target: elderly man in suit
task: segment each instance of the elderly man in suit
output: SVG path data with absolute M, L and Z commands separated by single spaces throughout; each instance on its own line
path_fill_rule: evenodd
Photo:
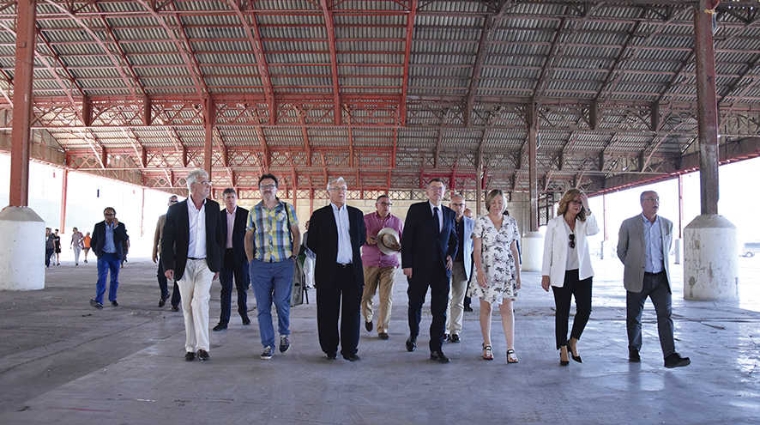
M 244 208 L 237 206 L 237 194 L 233 188 L 226 188 L 223 192 L 223 199 L 225 206 L 221 211 L 220 222 L 225 241 L 223 264 L 219 279 L 221 283 L 221 296 L 220 301 L 221 307 L 220 320 L 212 331 L 219 331 L 227 329 L 231 314 L 232 281 L 234 276 L 235 285 L 237 292 L 237 307 L 243 325 L 250 325 L 250 320 L 247 314 L 247 292 L 250 280 L 244 244 L 247 220 L 249 211 Z
M 200 168 L 190 172 L 186 179 L 189 195 L 186 200 L 170 206 L 167 212 L 161 247 L 161 258 L 167 279 L 172 280 L 176 279 L 181 294 L 186 336 L 185 345 L 185 361 L 193 361 L 197 356 L 200 361 L 209 360 L 209 310 L 210 290 L 212 283 L 222 266 L 222 247 L 224 239 L 220 217 L 220 207 L 217 202 L 207 199 L 210 193 L 211 183 L 208 173 Z
M 640 363 L 640 350 L 642 345 L 641 324 L 642 311 L 647 297 L 651 299 L 656 311 L 659 337 L 664 359 L 664 367 L 669 368 L 688 366 L 690 362 L 689 357 L 682 357 L 675 351 L 672 315 L 672 305 L 668 255 L 672 241 L 672 222 L 657 214 L 659 207 L 659 197 L 655 191 L 643 191 L 640 196 L 642 213 L 624 221 L 620 227 L 617 249 L 617 255 L 624 265 L 624 284 L 626 291 L 627 318 L 626 322 L 629 345 L 629 362 Z
M 118 306 L 117 298 L 118 282 L 121 263 L 124 254 L 123 249 L 124 243 L 128 238 L 125 225 L 116 218 L 116 210 L 112 207 L 104 208 L 104 220 L 94 226 L 91 243 L 94 252 L 97 257 L 97 267 L 98 277 L 96 287 L 96 297 L 90 300 L 90 305 L 98 309 L 103 309 L 103 299 L 105 292 L 106 279 L 110 271 L 110 281 L 108 298 L 114 308 Z
M 152 258 L 153 262 L 158 264 L 157 276 L 160 292 L 160 299 L 158 303 L 158 307 L 163 307 L 166 300 L 170 297 L 168 289 L 168 284 L 163 267 L 163 263 L 159 261 L 159 255 L 164 226 L 166 219 L 166 214 L 162 214 L 158 219 L 155 230 L 154 235 Z M 172 311 L 179 311 L 180 296 L 178 285 L 174 281 L 171 297 Z M 171 195 L 168 202 L 168 206 L 178 203 L 178 197 L 175 195 Z
M 402 269 L 408 279 L 409 287 L 407 292 L 409 300 L 408 319 L 410 334 L 405 346 L 409 352 L 415 351 L 422 308 L 429 286 L 431 290 L 431 310 L 433 318 L 430 328 L 430 359 L 442 363 L 449 363 L 449 358 L 441 351 L 444 338 L 451 272 L 456 255 L 458 242 L 455 224 L 455 212 L 442 204 L 446 188 L 440 179 L 434 178 L 428 184 L 427 191 L 428 201 L 412 204 L 407 213 L 402 240 Z
M 317 294 L 317 316 L 320 347 L 330 360 L 336 359 L 339 342 L 343 358 L 352 362 L 361 360 L 357 353 L 360 330 L 360 303 L 364 281 L 360 249 L 366 242 L 366 231 L 363 213 L 359 209 L 345 205 L 347 185 L 343 177 L 329 181 L 327 188 L 331 204 L 314 211 L 311 217 L 307 245 L 316 255 L 315 278 Z M 337 327 L 340 315 L 340 333 Z
M 467 290 L 467 285 L 470 279 L 473 261 L 472 257 L 473 249 L 473 243 L 472 234 L 474 226 L 474 220 L 465 216 L 466 202 L 463 195 L 456 193 L 451 196 L 450 208 L 455 212 L 455 227 L 458 243 L 457 253 L 453 263 L 449 303 L 447 312 L 446 339 L 452 343 L 459 343 L 463 324 L 464 301 Z

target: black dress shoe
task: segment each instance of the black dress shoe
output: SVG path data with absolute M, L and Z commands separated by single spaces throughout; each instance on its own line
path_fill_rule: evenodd
M 439 363 L 449 363 L 450 359 L 441 351 L 432 351 L 430 355 L 430 359 Z
M 164 307 L 165 303 L 165 299 L 163 298 L 162 297 L 158 303 L 158 307 Z
M 684 367 L 690 365 L 690 359 L 687 357 L 681 357 L 679 353 L 674 353 L 667 356 L 664 360 L 664 367 L 669 368 Z
M 378 337 L 382 340 L 388 340 L 389 338 L 389 334 L 385 332 L 380 332 L 378 335 Z
M 194 361 L 195 359 L 195 353 L 193 352 L 186 352 L 185 356 L 185 360 L 188 361 Z
M 93 307 L 97 309 L 103 309 L 103 304 L 96 301 L 97 300 L 91 299 L 90 298 L 89 304 Z
M 365 321 L 365 327 L 366 331 L 371 332 L 373 329 L 373 322 L 371 321 Z
M 449 341 L 452 343 L 459 343 L 461 342 L 460 338 L 458 334 L 452 334 L 451 336 L 450 334 Z
M 330 360 L 336 360 L 337 356 L 336 353 L 327 353 L 327 359 Z
M 412 352 L 416 350 L 417 345 L 416 343 L 416 339 L 411 337 L 406 340 L 406 348 L 408 352 Z
M 464 308 L 464 312 L 473 312 L 473 311 L 472 307 L 468 306 L 465 306 Z
M 206 350 L 200 349 L 198 351 L 198 357 L 200 361 L 206 361 L 210 360 L 210 356 L 208 352 Z
M 629 354 L 628 359 L 629 357 L 629 362 L 634 363 L 640 363 L 641 360 L 640 355 L 638 350 L 631 348 L 629 348 Z
M 179 306 L 172 306 L 172 311 L 177 312 L 179 311 Z
M 213 329 L 213 331 L 220 331 L 225 330 L 229 327 L 228 326 L 227 324 L 218 323 Z
M 248 316 L 244 316 L 243 318 L 242 316 L 242 324 L 248 326 L 246 325 L 250 325 L 251 321 L 249 317 Z
M 119 304 L 116 300 L 112 300 L 114 301 L 111 301 L 112 306 L 114 307 L 118 307 L 119 305 Z
M 343 358 L 348 361 L 353 362 L 361 360 L 359 356 L 356 354 L 353 354 L 349 355 L 343 355 Z

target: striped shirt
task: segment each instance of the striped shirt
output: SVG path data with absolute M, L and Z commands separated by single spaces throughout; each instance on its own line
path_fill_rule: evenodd
M 292 226 L 298 226 L 298 221 L 294 207 L 290 204 L 282 201 L 271 209 L 265 207 L 262 200 L 250 210 L 247 222 L 246 231 L 254 231 L 254 259 L 265 262 L 279 262 L 287 259 L 293 255 L 290 229 L 288 223 Z

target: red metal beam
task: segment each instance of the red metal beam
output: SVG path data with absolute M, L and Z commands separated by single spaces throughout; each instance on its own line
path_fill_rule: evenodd
M 17 0 L 17 23 L 16 56 L 13 100 L 15 105 L 12 120 L 11 145 L 11 165 L 9 185 L 9 205 L 19 207 L 28 206 L 28 192 L 30 145 L 30 128 L 32 113 L 32 91 L 35 45 L 36 0 Z
M 328 0 L 320 0 L 320 4 L 324 15 L 326 30 L 331 61 L 331 66 L 333 86 L 334 106 L 334 121 L 336 125 L 341 125 L 342 117 L 342 111 L 340 97 L 340 92 L 337 53 L 335 38 L 334 18 L 333 17 L 332 11 L 328 5 Z
M 261 81 L 267 104 L 269 105 L 269 123 L 274 124 L 277 119 L 276 113 L 277 105 L 272 84 L 259 26 L 255 14 L 251 15 L 250 21 L 247 21 L 236 0 L 228 0 L 228 4 L 232 7 L 235 13 L 243 24 L 243 28 L 250 43 L 254 54 L 255 55 Z M 247 4 L 251 11 L 255 13 L 252 1 Z
M 403 127 L 406 126 L 407 106 L 407 99 L 409 79 L 409 70 L 411 54 L 411 49 L 414 31 L 414 26 L 417 10 L 417 0 L 409 0 L 409 9 L 407 16 L 406 40 L 404 57 L 401 96 L 399 107 L 399 125 Z

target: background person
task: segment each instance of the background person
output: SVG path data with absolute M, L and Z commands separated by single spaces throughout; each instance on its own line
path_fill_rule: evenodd
M 83 234 L 79 231 L 77 227 L 74 227 L 72 233 L 70 244 L 70 249 L 73 249 L 75 258 L 75 266 L 78 266 L 80 254 L 82 249 L 82 244 Z
M 246 231 L 246 224 L 249 213 L 247 209 L 237 206 L 237 194 L 233 188 L 226 188 L 223 192 L 223 199 L 225 207 L 220 211 L 220 220 L 225 242 L 223 264 L 220 274 L 221 292 L 220 300 L 221 310 L 219 322 L 212 330 L 217 331 L 227 329 L 231 314 L 231 302 L 233 277 L 237 293 L 237 310 L 243 325 L 250 325 L 250 320 L 247 314 L 247 292 L 250 281 L 244 243 Z
M 473 241 L 472 237 L 474 225 L 474 220 L 463 215 L 466 209 L 466 202 L 464 196 L 460 194 L 454 194 L 451 198 L 450 207 L 455 213 L 455 226 L 458 243 L 457 253 L 453 263 L 449 301 L 447 313 L 446 336 L 448 341 L 454 343 L 460 343 L 460 336 L 463 326 L 463 315 L 465 298 L 472 271 L 473 247 Z
M 551 285 L 553 291 L 556 309 L 555 314 L 555 327 L 556 345 L 560 352 L 560 364 L 564 366 L 568 365 L 568 347 L 574 361 L 583 362 L 577 350 L 577 344 L 588 321 L 591 311 L 593 269 L 591 263 L 587 238 L 599 232 L 596 220 L 589 209 L 587 196 L 578 189 L 569 189 L 560 200 L 557 216 L 549 221 L 545 234 L 541 286 L 547 293 Z M 571 300 L 574 295 L 576 304 L 576 313 L 569 341 L 567 332 Z
M 471 285 L 470 296 L 480 298 L 480 322 L 483 339 L 483 352 L 482 356 L 484 360 L 493 360 L 491 337 L 491 313 L 493 304 L 499 307 L 507 347 L 506 358 L 507 363 L 519 363 L 514 348 L 514 324 L 513 303 L 516 298 L 521 285 L 521 274 L 518 259 L 517 241 L 520 235 L 517 224 L 513 218 L 503 215 L 506 205 L 506 200 L 501 190 L 495 189 L 489 192 L 486 198 L 486 206 L 488 214 L 477 219 L 472 234 L 474 245 L 476 273 L 476 284 Z
M 160 260 L 159 253 L 161 248 L 161 244 L 166 217 L 165 213 L 158 218 L 154 234 L 152 257 L 153 262 L 158 264 L 157 273 L 157 277 L 160 293 L 160 299 L 158 303 L 158 307 L 164 307 L 166 300 L 170 297 L 168 289 L 168 281 L 165 275 L 163 264 Z M 173 281 L 173 286 L 171 298 L 172 311 L 179 311 L 179 305 L 181 298 L 179 289 L 176 281 Z M 171 206 L 178 203 L 178 198 L 175 194 L 169 197 L 167 206 Z
M 90 232 L 86 232 L 82 242 L 83 242 L 83 250 L 85 255 L 84 259 L 84 263 L 88 263 L 88 254 L 91 248 L 91 237 Z

